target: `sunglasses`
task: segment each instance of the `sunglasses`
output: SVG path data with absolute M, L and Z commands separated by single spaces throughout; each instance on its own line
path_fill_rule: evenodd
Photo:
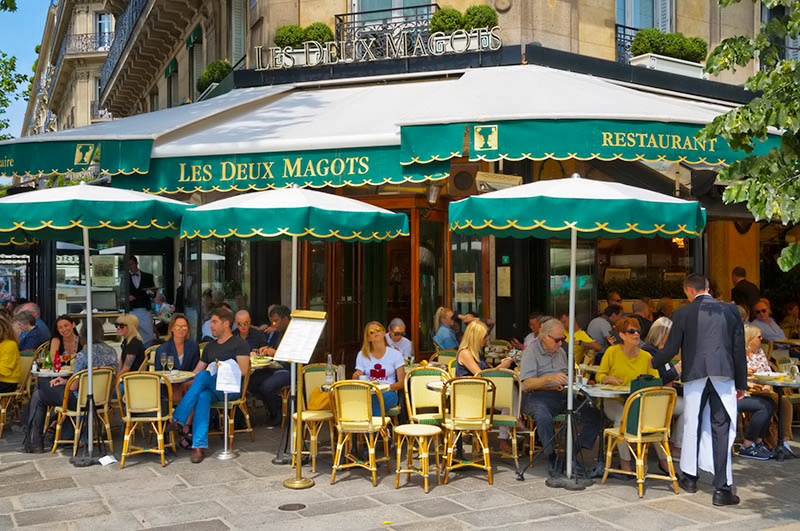
M 762 313 L 766 313 L 769 311 L 765 308 L 763 309 L 759 309 L 755 310 L 755 313 L 759 313 L 758 314 Z
M 401 332 L 392 332 L 391 335 L 395 337 L 399 337 L 403 335 L 403 333 Z
M 612 299 L 611 302 L 614 303 L 618 304 L 622 302 L 622 299 Z
M 641 332 L 641 330 L 639 329 L 635 329 L 631 328 L 626 330 L 626 333 L 631 335 L 636 334 L 640 334 Z
M 553 341 L 558 344 L 560 344 L 564 342 L 565 340 L 565 338 L 561 337 L 555 338 L 551 336 L 547 336 Z
M 115 326 L 117 329 L 121 329 L 127 327 L 127 325 L 123 323 L 115 323 Z
M 372 328 L 367 330 L 368 334 L 372 334 L 378 332 L 383 332 L 383 329 L 379 328 Z

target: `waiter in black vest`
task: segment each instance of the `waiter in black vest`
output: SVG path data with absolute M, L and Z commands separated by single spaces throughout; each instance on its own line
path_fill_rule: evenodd
M 150 347 L 153 343 L 155 338 L 153 328 L 153 318 L 151 312 L 151 298 L 148 289 L 154 289 L 154 278 L 152 274 L 141 271 L 138 266 L 138 259 L 134 256 L 129 257 L 129 281 L 128 285 L 129 301 L 129 312 L 137 316 L 139 323 L 139 332 L 142 337 L 142 341 L 145 347 Z
M 683 473 L 679 484 L 689 492 L 697 492 L 698 468 L 714 473 L 714 491 L 713 505 L 734 505 L 739 503 L 739 497 L 732 492 L 732 474 L 731 451 L 736 435 L 737 400 L 745 395 L 747 372 L 743 323 L 735 305 L 721 302 L 711 297 L 707 278 L 693 273 L 683 281 L 683 289 L 690 303 L 676 310 L 672 315 L 673 325 L 666 345 L 653 357 L 653 367 L 661 366 L 681 352 L 682 358 L 682 379 L 684 383 L 684 430 L 680 466 Z

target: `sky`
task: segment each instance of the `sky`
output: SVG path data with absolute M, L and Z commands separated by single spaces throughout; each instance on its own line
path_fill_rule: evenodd
M 32 66 L 36 59 L 35 48 L 41 42 L 47 10 L 50 4 L 50 0 L 17 0 L 17 11 L 12 13 L 0 12 L 0 50 L 11 56 L 17 56 L 17 71 L 33 77 Z M 21 131 L 27 102 L 22 100 L 12 102 L 5 115 L 10 119 L 10 127 L 6 132 L 17 138 Z

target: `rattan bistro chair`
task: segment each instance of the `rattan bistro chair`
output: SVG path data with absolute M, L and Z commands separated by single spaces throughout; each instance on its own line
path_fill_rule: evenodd
M 122 417 L 125 426 L 120 468 L 124 467 L 126 457 L 141 453 L 155 453 L 160 455 L 162 468 L 166 464 L 165 457 L 164 430 L 168 422 L 172 420 L 172 385 L 164 375 L 147 372 L 130 372 L 123 375 L 120 379 L 120 385 L 124 388 L 123 399 L 124 405 Z M 157 436 L 157 448 L 134 446 L 135 427 L 142 424 L 149 424 Z M 174 432 L 169 432 L 170 443 L 173 453 L 177 453 L 177 448 L 175 443 Z M 162 400 L 162 393 L 165 388 L 167 393 L 166 402 Z
M 0 437 L 2 437 L 4 425 L 5 425 L 8 409 L 13 406 L 16 410 L 18 419 L 20 416 L 21 406 L 24 402 L 26 398 L 31 377 L 31 371 L 33 360 L 33 356 L 20 356 L 20 360 L 22 379 L 17 385 L 17 389 L 11 392 L 0 393 Z
M 522 387 L 518 373 L 514 370 L 504 369 L 486 369 L 479 372 L 477 376 L 491 380 L 495 386 L 494 399 L 494 407 L 499 410 L 508 410 L 508 414 L 494 414 L 492 418 L 492 426 L 499 428 L 504 426 L 509 432 L 511 442 L 512 454 L 517 470 L 519 466 L 517 440 L 517 429 L 522 396 Z
M 489 484 L 493 483 L 487 433 L 492 424 L 494 404 L 494 385 L 492 381 L 482 377 L 461 377 L 445 382 L 442 397 L 444 415 L 443 426 L 445 433 L 445 472 L 444 483 L 447 484 L 450 470 L 469 466 L 487 470 Z M 454 448 L 464 432 L 473 433 L 473 459 L 469 461 L 459 460 L 454 464 Z M 482 455 L 482 459 L 474 454 L 476 442 Z
M 389 453 L 388 434 L 389 419 L 386 414 L 382 395 L 377 385 L 371 382 L 355 380 L 347 380 L 334 383 L 331 389 L 333 408 L 338 434 L 330 484 L 334 483 L 337 470 L 355 467 L 361 467 L 371 471 L 373 487 L 377 485 L 377 462 L 386 461 L 387 471 L 391 472 Z M 352 455 L 350 451 L 353 435 L 363 435 L 368 448 L 369 459 L 366 464 L 356 456 Z M 376 448 L 378 436 L 383 437 L 384 449 L 384 457 L 376 459 Z M 372 407 L 372 394 L 377 395 L 380 407 L 380 416 L 373 416 Z M 345 462 L 340 464 L 343 453 Z
M 309 410 L 304 407 L 302 412 L 303 432 L 304 441 L 307 433 L 310 443 L 310 449 L 301 451 L 303 455 L 310 455 L 312 463 L 312 472 L 316 471 L 316 459 L 319 452 L 319 434 L 324 424 L 328 424 L 331 448 L 330 452 L 333 457 L 334 434 L 333 429 L 334 415 L 332 410 Z M 327 363 L 317 363 L 303 366 L 302 373 L 304 386 L 303 391 L 304 404 L 307 406 L 315 389 L 320 388 L 325 382 L 325 376 L 327 367 Z M 294 466 L 296 453 L 292 451 L 292 466 Z M 294 412 L 291 417 L 296 421 L 298 413 Z M 292 436 L 292 444 L 294 448 L 295 440 Z M 335 372 L 337 368 L 335 364 L 333 368 Z
M 433 367 L 415 367 L 406 372 L 404 384 L 404 392 L 408 416 L 411 422 L 417 424 L 441 425 L 443 419 L 441 393 L 427 388 L 427 384 L 431 382 L 446 382 L 449 378 L 448 373 L 441 369 Z
M 247 405 L 247 393 L 251 372 L 248 370 L 245 375 L 238 399 L 229 399 L 227 403 L 228 409 L 228 448 L 232 450 L 234 443 L 234 437 L 236 433 L 249 433 L 252 442 L 254 439 L 254 434 Z M 210 407 L 218 411 L 220 426 L 224 422 L 225 404 L 224 400 L 213 402 Z M 235 429 L 235 421 L 234 423 L 236 409 L 239 409 L 244 417 L 246 426 L 245 428 Z M 224 438 L 224 431 L 210 431 L 209 434 L 222 434 Z
M 606 461 L 602 483 L 606 482 L 609 472 L 614 472 L 636 476 L 639 497 L 643 497 L 643 484 L 645 479 L 650 478 L 667 480 L 672 482 L 675 493 L 678 494 L 678 486 L 668 442 L 671 421 L 677 395 L 676 390 L 670 387 L 648 387 L 632 393 L 625 402 L 620 426 L 605 429 L 604 434 L 607 440 Z M 645 473 L 648 447 L 652 444 L 658 444 L 665 453 L 669 469 L 669 475 Z M 611 468 L 612 453 L 617 444 L 626 444 L 635 457 L 636 467 L 635 472 Z M 631 408 L 636 402 L 640 403 L 638 417 L 628 418 Z M 634 421 L 633 425 L 627 422 Z
M 88 384 L 88 370 L 84 370 L 72 375 L 66 382 L 62 405 L 54 408 L 58 415 L 55 436 L 51 453 L 54 453 L 59 444 L 73 444 L 73 456 L 76 455 L 81 432 L 83 427 L 84 415 L 87 406 Z M 113 451 L 113 443 L 110 425 L 109 413 L 111 389 L 116 377 L 114 369 L 110 367 L 98 367 L 93 369 L 93 384 L 95 411 L 103 420 L 106 432 L 106 440 L 112 453 Z M 60 436 L 63 422 L 68 418 L 74 429 L 74 440 L 62 440 Z M 77 379 L 78 383 L 78 397 L 75 410 L 69 407 L 70 388 Z
M 447 350 L 439 350 L 431 356 L 430 360 L 444 365 L 448 365 L 451 360 L 456 359 L 458 354 L 457 351 L 458 350 L 451 349 Z

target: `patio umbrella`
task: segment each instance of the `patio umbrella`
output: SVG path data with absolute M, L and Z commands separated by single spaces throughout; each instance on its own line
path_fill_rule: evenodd
M 473 196 L 451 204 L 449 212 L 449 229 L 458 233 L 503 237 L 570 238 L 570 264 L 568 374 L 567 414 L 567 476 L 572 477 L 572 431 L 571 416 L 573 411 L 574 337 L 577 238 L 618 237 L 632 238 L 661 236 L 666 237 L 700 237 L 704 228 L 706 219 L 705 212 L 698 203 L 622 184 L 580 178 L 577 173 L 570 178 L 535 182 L 481 195 Z
M 408 219 L 405 214 L 392 212 L 354 199 L 298 187 L 293 187 L 238 195 L 187 210 L 181 224 L 181 238 L 228 238 L 261 240 L 280 239 L 292 239 L 291 291 L 291 310 L 297 309 L 297 276 L 298 240 L 334 240 L 365 243 L 388 240 L 409 234 Z M 291 374 L 291 395 L 295 396 L 296 375 L 293 367 Z
M 88 378 L 88 456 L 92 458 L 93 446 L 93 391 L 92 374 L 93 368 L 91 278 L 89 255 L 90 236 L 96 240 L 119 238 L 158 238 L 177 236 L 181 215 L 190 204 L 145 193 L 85 184 L 81 181 L 80 185 L 38 190 L 0 198 L 0 240 L 20 240 L 34 238 L 38 240 L 82 240 L 84 253 L 86 285 Z

